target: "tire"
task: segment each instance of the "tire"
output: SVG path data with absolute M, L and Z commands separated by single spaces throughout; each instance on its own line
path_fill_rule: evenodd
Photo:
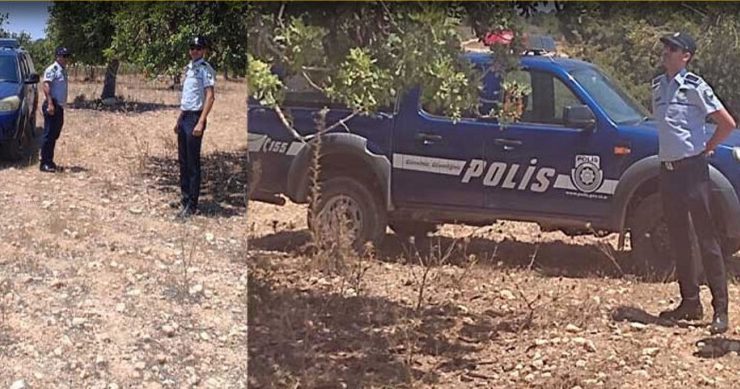
M 319 199 L 315 207 L 316 217 L 314 221 L 312 210 L 309 206 L 308 216 L 309 226 L 321 242 L 341 242 L 338 238 L 345 236 L 349 237 L 349 243 L 354 250 L 361 252 L 366 243 L 370 242 L 377 247 L 384 237 L 387 225 L 387 215 L 380 199 L 369 190 L 366 185 L 352 178 L 340 176 L 327 179 L 320 183 Z
M 632 248 L 632 259 L 639 273 L 650 280 L 666 282 L 673 279 L 672 275 L 675 271 L 675 264 L 673 260 L 667 228 L 664 217 L 660 195 L 656 193 L 648 196 L 643 199 L 629 218 L 627 225 L 630 231 L 630 237 Z M 740 244 L 740 240 L 721 237 L 720 244 L 726 262 L 737 251 Z M 699 269 L 702 268 L 699 248 L 692 226 L 690 226 L 693 256 Z
M 671 257 L 671 249 L 666 224 L 664 218 L 661 200 L 659 194 L 653 194 L 642 199 L 628 219 L 627 226 L 630 231 L 631 257 L 637 271 L 648 279 L 660 281 L 667 281 L 675 271 L 675 265 Z
M 33 135 L 27 123 L 26 124 L 20 133 L 20 135 L 17 139 L 13 139 L 7 142 L 2 145 L 2 154 L 3 158 L 13 161 L 18 161 L 24 158 L 30 151 L 33 140 Z
M 430 234 L 436 232 L 438 225 L 434 223 L 427 222 L 411 221 L 395 220 L 388 223 L 390 227 L 401 239 L 405 240 L 410 237 L 414 237 L 416 239 L 421 239 L 425 238 Z

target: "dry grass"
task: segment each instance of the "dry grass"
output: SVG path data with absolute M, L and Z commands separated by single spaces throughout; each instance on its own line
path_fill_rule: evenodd
M 37 388 L 122 387 L 183 387 L 246 388 L 246 273 L 244 232 L 245 222 L 245 83 L 217 80 L 216 102 L 203 143 L 203 178 L 202 203 L 205 214 L 183 223 L 173 218 L 176 210 L 167 205 L 179 197 L 176 143 L 172 129 L 177 118 L 179 93 L 156 83 L 125 75 L 119 81 L 118 92 L 126 101 L 111 109 L 84 103 L 101 92 L 102 84 L 71 80 L 70 100 L 85 95 L 65 111 L 65 125 L 56 150 L 56 162 L 65 169 L 59 174 L 41 174 L 36 166 L 0 165 L 0 253 L 0 309 L 0 387 L 7 387 L 20 378 Z
M 709 313 L 703 322 L 676 326 L 661 323 L 652 315 L 675 304 L 678 291 L 675 284 L 643 283 L 624 269 L 624 255 L 613 251 L 616 238 L 567 237 L 558 232 L 544 233 L 531 224 L 506 222 L 482 229 L 446 225 L 431 239 L 432 249 L 404 247 L 391 233 L 374 258 L 345 258 L 347 273 L 327 272 L 321 267 L 309 266 L 302 248 L 311 238 L 305 227 L 305 207 L 289 203 L 284 207 L 255 203 L 250 204 L 249 345 L 250 387 L 372 387 L 613 388 L 734 387 L 739 363 L 740 326 L 724 336 L 707 342 Z M 730 287 L 731 317 L 737 320 L 740 291 L 733 282 Z M 353 276 L 359 278 L 357 293 L 347 293 Z M 703 289 L 703 300 L 709 312 L 709 290 Z M 630 312 L 627 322 L 614 312 Z

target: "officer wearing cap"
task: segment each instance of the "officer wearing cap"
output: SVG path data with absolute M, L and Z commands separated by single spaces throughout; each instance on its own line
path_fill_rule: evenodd
M 181 199 L 182 208 L 179 214 L 180 217 L 188 217 L 197 212 L 200 189 L 201 175 L 200 155 L 202 139 L 207 123 L 207 118 L 213 106 L 214 98 L 215 73 L 212 67 L 203 59 L 208 47 L 206 39 L 200 35 L 192 39 L 189 46 L 190 63 L 186 66 L 181 100 L 180 113 L 174 130 L 178 137 L 178 151 L 180 171 Z
M 710 204 L 709 161 L 716 147 L 728 136 L 735 126 L 735 121 L 715 95 L 711 87 L 702 78 L 686 69 L 696 52 L 696 44 L 691 36 L 681 31 L 660 38 L 663 44 L 662 61 L 665 73 L 652 80 L 652 105 L 659 132 L 660 188 L 666 222 L 675 260 L 681 297 L 681 302 L 676 308 L 660 313 L 661 318 L 673 320 L 697 320 L 703 318 L 703 310 L 699 297 L 698 269 L 692 259 L 689 220 L 693 223 L 708 284 L 712 294 L 714 315 L 709 329 L 711 333 L 724 333 L 728 328 L 728 296 L 725 266 L 718 233 L 712 218 Z M 708 138 L 705 123 L 707 115 L 717 124 L 716 131 Z
M 54 162 L 54 151 L 56 142 L 60 135 L 64 121 L 64 107 L 66 103 L 68 92 L 68 79 L 66 68 L 68 59 L 72 54 L 66 47 L 57 47 L 55 51 L 56 61 L 44 70 L 43 83 L 43 89 L 45 100 L 42 105 L 42 109 L 44 120 L 44 129 L 40 154 L 40 170 L 43 172 L 56 172 L 57 166 Z

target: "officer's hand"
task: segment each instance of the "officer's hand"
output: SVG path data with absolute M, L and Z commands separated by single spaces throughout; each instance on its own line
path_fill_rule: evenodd
M 179 134 L 179 123 L 176 123 L 174 127 L 174 132 L 175 134 Z
M 713 150 L 709 150 L 705 149 L 703 153 L 704 157 L 708 158 L 714 155 L 715 151 Z
M 50 116 L 54 116 L 55 112 L 55 108 L 54 104 L 49 104 L 47 108 L 47 112 Z
M 201 137 L 203 134 L 203 124 L 199 123 L 197 123 L 193 130 L 193 136 L 196 137 Z

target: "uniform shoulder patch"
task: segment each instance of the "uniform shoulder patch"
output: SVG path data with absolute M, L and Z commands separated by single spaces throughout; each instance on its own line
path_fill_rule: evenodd
M 699 86 L 703 82 L 702 78 L 692 73 L 687 73 L 684 78 L 685 83 L 686 83 L 693 86 Z
M 663 76 L 662 75 L 657 77 L 656 77 L 652 80 L 652 84 L 651 84 L 653 89 L 657 89 L 660 84 Z

